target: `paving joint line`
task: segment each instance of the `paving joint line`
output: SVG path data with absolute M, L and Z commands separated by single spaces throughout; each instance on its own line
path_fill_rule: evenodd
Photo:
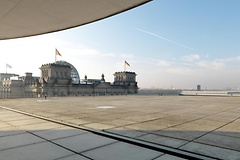
M 90 158 L 83 155 L 82 154 L 75 151 L 66 147 L 54 142 L 51 140 L 49 140 L 34 133 L 26 130 L 26 132 L 33 135 L 46 141 L 47 142 L 51 143 L 55 145 L 65 149 L 74 153 L 82 156 L 89 159 L 94 160 Z
M 210 116 L 225 112 L 227 111 L 223 111 L 221 112 L 220 112 L 209 115 L 204 116 L 193 120 L 189 121 L 174 125 L 172 125 L 168 127 L 158 130 L 158 131 L 166 129 L 171 128 L 185 124 L 193 122 L 199 120 L 203 119 L 207 117 L 211 117 Z M 149 120 L 141 122 L 137 122 L 133 124 L 123 125 L 125 126 L 119 126 L 122 127 L 127 127 L 135 124 L 139 124 L 147 122 L 149 122 L 162 119 L 167 118 L 172 116 L 173 115 L 165 117 L 164 117 L 151 120 Z M 238 107 L 234 108 L 230 110 L 233 110 L 237 108 L 240 108 Z M 115 128 L 119 128 L 117 127 L 114 127 L 112 128 L 111 129 Z M 138 131 L 140 131 L 139 129 Z
M 0 108 L 23 114 L 52 122 L 68 126 L 79 129 L 87 131 L 101 136 L 110 138 L 135 145 L 145 148 L 146 148 L 160 152 L 166 153 L 172 155 L 183 158 L 201 160 L 212 160 L 216 159 L 216 158 L 204 155 L 194 153 L 181 150 L 168 147 L 160 145 L 158 145 L 144 141 L 134 139 L 117 135 L 95 130 L 88 128 L 67 123 L 66 122 L 62 122 L 48 118 L 42 116 L 36 115 L 22 111 L 6 107 L 2 106 L 0 106 Z
M 229 148 L 222 147 L 214 145 L 204 143 L 200 142 L 198 142 L 194 141 L 202 137 L 215 131 L 231 123 L 232 123 L 237 120 L 240 119 L 240 117 L 237 118 L 229 122 L 224 124 L 225 125 L 220 126 L 217 128 L 215 128 L 215 129 L 205 133 L 203 135 L 199 136 L 194 139 L 187 142 L 186 144 L 179 146 L 179 148 L 192 142 L 203 144 L 216 147 L 226 149 L 230 150 L 229 149 Z M 237 150 L 231 149 L 234 151 L 240 152 Z
M 1 149 L 0 152 L 3 151 L 7 150 L 14 149 L 27 146 L 38 144 L 46 142 L 44 141 L 39 141 L 41 142 L 30 143 L 32 144 L 27 144 L 16 146 L 9 148 Z
M 165 153 L 162 154 L 150 160 L 155 160 L 165 155 L 168 155 Z
M 85 150 L 80 152 L 81 154 L 86 152 L 100 148 L 111 145 L 117 143 L 119 143 L 119 141 L 115 141 L 117 142 L 113 142 L 103 145 L 93 148 Z
M 53 160 L 61 160 L 67 158 L 67 160 L 69 156 L 70 157 L 75 155 L 77 154 L 71 154 L 73 155 L 69 155 L 55 159 Z M 89 160 L 95 160 L 88 157 L 84 156 L 86 158 Z M 82 154 L 81 156 L 83 156 Z M 79 154 L 78 153 L 78 155 L 79 155 Z

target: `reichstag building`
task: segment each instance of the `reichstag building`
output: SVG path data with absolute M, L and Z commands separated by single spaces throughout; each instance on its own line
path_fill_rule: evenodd
M 134 72 L 122 71 L 124 72 L 114 72 L 114 82 L 106 82 L 103 73 L 100 79 L 88 79 L 86 75 L 81 80 L 77 69 L 73 65 L 65 61 L 56 61 L 55 63 L 43 64 L 40 68 L 41 72 L 40 77 L 35 77 L 30 73 L 26 73 L 25 76 L 20 76 L 16 74 L 0 73 L 0 87 L 1 91 L 0 94 L 0 98 L 8 98 L 39 97 L 43 97 L 46 95 L 51 97 L 64 96 L 86 96 L 109 95 L 116 95 L 133 94 L 137 93 L 138 89 L 136 78 L 136 73 Z

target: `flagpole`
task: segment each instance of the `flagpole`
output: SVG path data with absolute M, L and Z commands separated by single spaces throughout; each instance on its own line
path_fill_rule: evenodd
M 56 51 L 56 47 L 55 49 L 55 63 L 57 58 Z
M 6 75 L 7 73 L 7 63 L 6 65 Z
M 127 61 L 124 61 L 124 72 L 126 72 L 126 63 L 125 62 Z

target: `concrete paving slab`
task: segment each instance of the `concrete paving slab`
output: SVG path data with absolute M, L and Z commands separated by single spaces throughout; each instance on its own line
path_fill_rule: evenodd
M 204 118 L 206 120 L 216 122 L 214 121 L 219 122 L 224 122 L 226 124 L 234 120 L 235 118 L 230 117 L 226 117 L 218 115 L 214 115 L 216 116 L 212 116 Z
M 83 125 L 85 127 L 94 129 L 99 130 L 103 130 L 113 128 L 116 126 L 112 125 L 111 125 L 99 123 L 92 123 Z
M 170 147 L 175 148 L 177 148 L 187 143 L 188 143 L 188 141 L 172 138 L 158 135 L 150 134 L 146 134 L 148 135 L 141 136 L 136 139 L 138 139 L 150 142 L 157 144 L 159 144 Z
M 109 113 L 104 114 L 106 115 L 101 115 L 99 116 L 104 116 L 108 117 L 108 118 L 113 120 L 114 119 L 121 119 L 125 118 L 130 115 L 131 115 L 131 116 L 135 114 L 133 113 L 121 114 L 117 113 L 113 114 Z M 88 117 L 88 119 L 91 118 L 93 117 Z
M 219 127 L 207 125 L 202 125 L 194 122 L 194 121 L 192 122 L 187 123 L 172 127 L 171 128 L 178 130 L 182 130 L 187 132 L 190 131 L 190 132 L 194 131 L 201 132 L 205 132 L 205 133 L 213 131 L 217 129 Z
M 120 127 L 118 128 L 116 128 L 105 130 L 107 132 L 116 134 L 128 137 L 135 138 L 141 136 L 148 134 L 147 133 L 135 130 L 127 129 L 129 128 Z
M 134 124 L 136 123 L 136 122 L 128 120 L 119 119 L 115 119 L 117 120 L 105 121 L 103 123 L 118 127 L 123 126 Z
M 90 122 L 101 122 L 114 120 L 117 118 L 112 117 L 112 114 L 110 114 L 106 115 L 97 117 L 91 117 L 93 116 L 82 118 L 77 118 L 79 119 Z
M 70 137 L 74 136 L 89 133 L 82 130 L 76 129 L 74 129 L 70 127 L 64 126 L 65 127 L 50 129 L 52 130 L 43 130 L 34 132 L 34 134 L 44 138 L 45 139 L 50 140 L 54 140 L 63 138 Z
M 197 120 L 191 123 L 193 124 L 197 124 L 207 126 L 211 126 L 217 128 L 218 128 L 227 124 L 228 123 L 220 121 L 206 120 L 204 118 L 202 119 Z
M 64 116 L 60 114 L 58 116 L 53 118 L 53 119 L 61 121 L 64 121 L 74 119 L 72 116 Z
M 165 121 L 162 122 L 167 121 L 165 122 L 172 121 L 176 123 L 176 124 L 181 124 L 197 120 L 199 118 L 197 117 L 189 116 L 178 114 L 180 115 L 171 116 L 160 119 Z M 177 123 L 175 122 L 179 122 Z
M 210 105 L 207 107 L 205 106 L 201 106 L 201 108 L 197 109 L 191 113 L 196 115 L 197 113 L 199 116 L 206 117 L 214 115 L 220 112 L 221 111 L 211 111 L 211 109 L 209 108 L 208 107 L 211 107 Z
M 29 118 L 23 115 L 18 115 L 16 116 L 2 117 L 0 119 L 5 122 L 13 121 L 20 120 L 29 119 Z
M 158 125 L 156 125 L 146 122 L 142 122 L 144 123 L 140 123 L 126 126 L 128 128 L 133 130 L 137 130 L 142 132 L 146 132 L 148 133 L 152 132 L 166 128 L 167 125 L 162 126 Z
M 165 136 L 174 138 L 179 139 L 190 141 L 191 141 L 207 133 L 208 132 L 200 131 L 195 130 L 197 131 L 192 130 L 194 131 L 187 130 L 187 131 L 183 129 L 175 127 L 167 129 L 166 129 L 153 132 L 153 134 Z
M 24 116 L 27 118 L 23 119 L 19 119 L 12 121 L 8 121 L 9 124 L 16 126 L 31 125 L 35 124 L 46 123 L 46 121 L 41 119 L 33 118 L 34 117 Z
M 6 123 L 7 122 L 1 122 L 0 120 L 0 129 L 5 128 L 11 127 L 11 125 Z
M 49 142 L 42 142 L 44 143 L 40 143 L 18 147 L 6 150 L 0 151 L 0 156 L 2 160 L 54 160 L 59 158 L 69 156 L 67 155 L 72 155 L 73 153 L 67 150 L 60 147 Z
M 12 112 L 8 110 L 0 109 L 0 115 L 4 115 L 9 113 L 13 113 Z M 0 105 L 0 107 L 1 107 L 1 106 Z
M 0 112 L 0 119 L 8 118 L 9 117 L 13 117 L 22 116 L 22 114 L 14 112 L 9 111 L 7 112 Z
M 231 123 L 235 123 L 238 124 L 236 123 L 240 124 L 240 115 L 239 118 L 233 122 Z
M 143 124 L 150 125 L 148 124 L 153 125 L 162 126 L 164 128 L 172 127 L 173 126 L 182 124 L 188 121 L 178 118 L 180 119 L 176 118 L 172 118 L 174 119 L 168 118 L 166 119 L 164 118 L 156 120 L 155 120 L 147 122 L 146 122 Z
M 46 123 L 39 123 L 27 125 L 23 125 L 19 126 L 20 129 L 29 131 L 34 132 L 42 130 L 46 130 L 50 129 L 59 128 L 63 126 L 63 125 L 58 124 L 49 122 L 44 122 Z
M 227 125 L 220 128 L 215 131 L 214 130 L 214 134 L 226 135 L 227 136 L 240 138 L 240 125 L 236 123 L 231 123 Z
M 191 121 L 192 121 L 206 117 L 207 116 L 203 115 L 193 112 L 187 112 L 189 113 L 185 113 L 180 115 L 177 115 L 181 117 L 188 118 L 190 122 Z
M 218 135 L 223 135 L 229 137 L 231 137 L 240 138 L 240 132 L 238 131 L 236 132 L 232 131 L 222 132 L 224 131 L 218 132 L 220 131 L 215 131 L 211 133 Z
M 121 142 L 116 143 L 112 144 L 102 147 L 98 148 L 85 152 L 81 153 L 93 159 L 102 160 L 112 160 L 110 159 L 119 160 L 148 160 L 153 159 L 163 154 L 163 153 L 155 151 L 140 147 L 125 143 Z
M 82 119 L 68 119 L 64 121 L 66 122 L 78 125 L 83 125 L 91 123 L 92 122 Z
M 126 117 L 122 119 L 127 120 L 138 122 L 145 122 L 143 121 L 147 122 L 145 121 L 155 120 L 166 117 L 171 116 L 168 114 L 158 113 L 150 114 L 146 114 L 146 113 L 142 115 L 137 114 L 139 115 L 132 116 Z
M 34 136 L 31 134 L 27 133 L 23 133 L 23 134 L 14 135 L 2 137 L 0 137 L 0 151 L 3 150 L 9 149 L 21 146 L 37 143 L 45 141 L 44 140 L 35 136 Z
M 239 118 L 239 113 L 224 112 L 223 113 L 219 113 L 219 114 L 204 118 L 207 120 L 220 121 L 225 122 L 227 122 L 225 123 L 230 122 L 236 119 L 237 118 Z
M 237 110 L 240 108 L 234 108 L 236 109 L 228 110 L 227 110 L 216 115 L 223 117 L 221 118 L 232 118 L 232 120 L 235 119 L 239 118 L 239 115 L 240 111 Z
M 229 149 L 235 150 L 240 152 L 240 138 L 229 137 L 227 136 L 212 134 L 208 134 L 195 140 L 193 141 L 201 143 L 215 146 Z
M 167 154 L 165 154 L 161 156 L 153 160 L 186 160 L 186 159 L 174 156 Z
M 208 156 L 213 157 L 224 160 L 239 160 L 240 154 L 240 152 L 226 149 L 218 147 L 208 145 L 192 142 L 189 143 L 181 147 L 180 149 L 196 153 L 203 155 L 207 155 Z
M 230 129 L 231 132 L 231 129 L 235 129 L 239 131 L 240 131 L 240 123 L 237 119 L 236 121 L 230 123 L 223 127 L 222 128 L 226 129 Z
M 84 151 L 90 150 L 96 148 L 106 145 L 116 142 L 116 140 L 111 139 L 88 133 L 86 134 L 85 134 L 69 137 L 60 139 L 53 141 L 53 142 L 70 149 L 76 152 L 80 153 Z
M 26 133 L 26 131 L 18 129 L 18 128 L 11 126 L 10 127 L 0 128 L 0 137 L 14 135 L 19 134 Z
M 53 117 L 52 118 L 59 116 L 59 115 L 55 113 L 51 113 L 47 112 L 48 113 L 44 113 L 45 117 L 49 118 Z M 40 115 L 44 114 L 42 112 L 38 112 L 39 116 Z
M 236 108 L 234 109 L 229 111 L 229 112 L 234 113 L 240 113 L 240 108 Z
M 74 155 L 73 155 L 61 158 L 55 160 L 92 160 L 90 159 L 85 157 L 77 154 L 76 154 Z
M 180 108 L 176 108 L 173 110 L 168 110 L 161 113 L 163 113 L 168 114 L 172 116 L 184 114 L 190 112 L 188 110 L 184 109 L 181 108 L 183 107 L 178 107 Z

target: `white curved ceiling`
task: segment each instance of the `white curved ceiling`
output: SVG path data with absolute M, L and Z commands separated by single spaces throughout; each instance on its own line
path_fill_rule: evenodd
M 152 0 L 0 0 L 0 40 L 31 36 L 36 35 L 58 31 L 79 26 L 93 22 L 122 12 L 138 6 L 150 1 Z

